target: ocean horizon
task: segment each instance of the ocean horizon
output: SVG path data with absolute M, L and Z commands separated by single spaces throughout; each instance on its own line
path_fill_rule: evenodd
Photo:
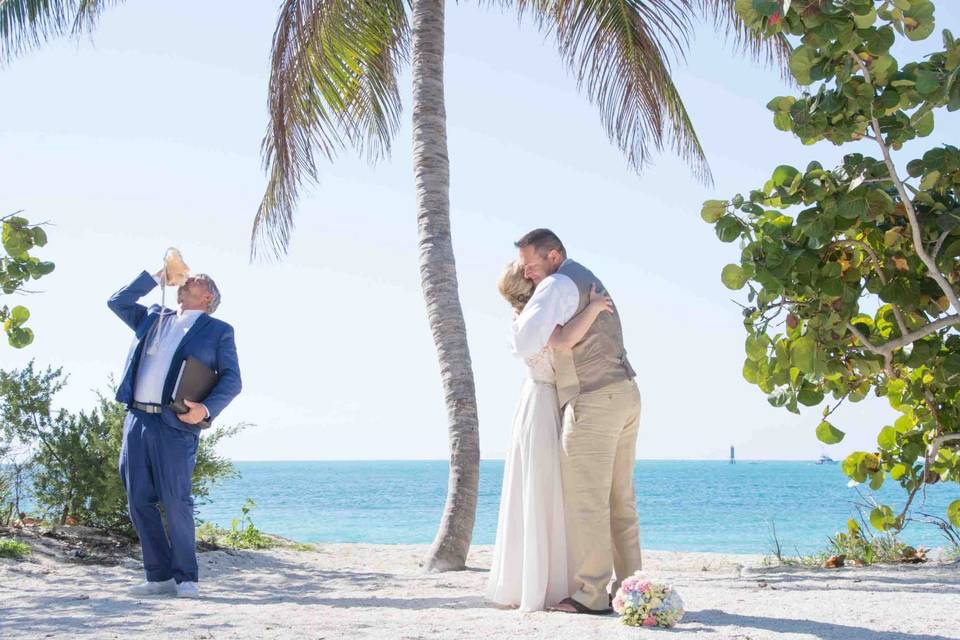
M 772 550 L 772 525 L 786 555 L 808 554 L 826 550 L 829 536 L 845 529 L 848 518 L 859 518 L 857 504 L 865 501 L 855 489 L 849 488 L 838 463 L 819 465 L 807 460 L 739 460 L 733 465 L 729 461 L 637 459 L 634 473 L 643 547 L 648 549 L 763 554 Z M 239 477 L 213 485 L 208 503 L 198 505 L 199 518 L 228 528 L 249 497 L 257 503 L 250 516 L 259 529 L 303 543 L 431 544 L 442 514 L 447 488 L 447 460 L 305 460 L 301 461 L 234 461 Z M 474 544 L 494 544 L 504 461 L 487 458 L 481 462 Z M 936 484 L 917 497 L 912 514 L 927 513 L 942 516 L 952 496 L 951 487 Z M 936 547 L 946 543 L 941 533 L 931 524 L 911 522 L 900 537 L 909 544 Z M 878 493 L 861 486 L 863 497 L 881 500 L 897 509 L 906 494 L 888 480 Z

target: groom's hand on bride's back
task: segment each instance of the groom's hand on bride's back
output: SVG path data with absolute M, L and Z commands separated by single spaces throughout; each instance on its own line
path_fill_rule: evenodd
M 598 315 L 605 311 L 613 314 L 613 302 L 609 295 L 602 289 L 598 289 L 597 285 L 595 282 L 591 287 L 588 306 L 589 304 Z

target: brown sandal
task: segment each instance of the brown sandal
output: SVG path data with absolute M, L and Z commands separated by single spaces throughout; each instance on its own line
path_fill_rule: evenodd
M 565 604 L 573 607 L 574 612 L 565 611 L 560 609 L 551 608 L 551 611 L 592 615 L 606 615 L 613 612 L 612 608 L 597 610 L 589 608 L 572 598 L 568 597 L 557 604 Z

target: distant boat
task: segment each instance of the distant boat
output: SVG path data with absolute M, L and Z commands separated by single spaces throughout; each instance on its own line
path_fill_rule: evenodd
M 821 455 L 815 464 L 821 465 L 824 464 L 836 464 L 836 461 L 824 454 Z

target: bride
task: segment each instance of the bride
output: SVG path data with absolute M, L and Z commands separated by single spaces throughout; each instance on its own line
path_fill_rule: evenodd
M 565 325 L 555 329 L 545 349 L 525 360 L 527 371 L 514 419 L 510 446 L 506 457 L 497 532 L 490 576 L 486 594 L 489 600 L 498 604 L 518 607 L 523 611 L 536 611 L 557 603 L 570 596 L 560 463 L 560 444 L 561 418 L 551 357 L 552 350 L 568 349 L 581 340 L 600 313 L 613 311 L 610 299 L 593 288 L 588 305 Z M 534 284 L 523 277 L 522 264 L 510 263 L 498 281 L 498 290 L 518 315 L 534 293 Z

